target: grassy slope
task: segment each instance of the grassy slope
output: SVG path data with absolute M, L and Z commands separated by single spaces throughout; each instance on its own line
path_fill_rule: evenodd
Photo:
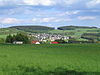
M 25 32 L 23 31 L 18 30 L 11 28 L 3 28 L 5 29 L 0 29 L 0 38 L 6 38 L 7 35 L 11 34 L 15 34 L 19 32 Z
M 89 72 L 97 72 L 99 71 L 100 73 L 100 44 L 80 44 L 82 45 L 76 44 L 77 45 L 71 44 L 67 44 L 69 45 L 0 45 L 0 69 L 2 72 L 2 69 L 6 69 L 6 71 L 12 70 L 15 67 L 19 65 L 23 65 L 40 67 L 46 70 L 52 70 L 56 68 L 57 67 L 66 67 L 70 70 L 84 71 Z
M 53 30 L 49 32 L 52 33 L 59 33 L 64 34 L 65 33 L 69 33 L 68 36 L 72 36 L 78 38 L 80 38 L 83 33 L 96 33 L 100 32 L 100 29 L 95 29 L 97 28 L 91 29 L 85 29 L 79 28 L 75 30 L 64 30 L 66 31 L 59 30 Z M 76 34 L 73 35 L 70 35 L 71 32 Z

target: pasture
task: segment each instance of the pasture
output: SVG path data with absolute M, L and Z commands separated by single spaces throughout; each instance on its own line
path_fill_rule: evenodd
M 83 72 L 88 72 L 90 73 L 95 72 L 100 72 L 100 44 L 74 44 L 52 45 L 47 44 L 41 45 L 22 45 L 0 44 L 0 75 L 62 75 L 61 74 L 63 73 L 59 74 L 53 74 L 55 69 L 60 67 L 61 68 L 72 71 Z M 32 67 L 41 69 L 42 72 L 38 71 L 40 73 L 38 74 L 35 73 L 35 74 L 32 73 L 33 70 Z M 43 71 L 48 72 L 49 70 L 50 74 L 44 74 L 42 73 Z M 27 71 L 29 72 L 27 73 L 23 73 Z M 95 74 L 89 74 L 92 75 L 97 75 Z M 75 74 L 71 74 L 69 75 L 73 75 Z M 62 72 L 62 70 L 59 71 Z M 62 74 L 64 75 L 66 75 L 66 74 Z M 76 74 L 79 75 L 81 74 Z M 89 75 L 88 73 L 87 75 Z

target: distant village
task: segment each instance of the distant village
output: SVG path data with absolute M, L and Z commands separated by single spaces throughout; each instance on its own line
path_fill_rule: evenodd
M 11 27 L 9 28 L 14 28 L 18 30 L 25 31 L 23 32 L 18 33 L 11 35 L 13 34 L 8 35 L 6 38 L 6 40 L 4 40 L 4 43 L 13 44 L 58 44 L 73 43 L 81 43 L 79 44 L 84 43 L 100 43 L 100 36 L 99 29 L 95 27 L 91 27 L 79 26 L 69 26 L 59 27 L 58 30 L 60 31 L 69 30 L 73 30 L 73 32 L 70 31 L 70 33 L 67 32 L 66 34 L 64 33 L 65 34 L 61 33 L 51 33 L 47 31 L 50 30 L 48 31 L 54 30 L 54 28 L 41 26 L 14 26 L 16 27 Z M 80 37 L 78 38 L 74 37 L 76 36 L 72 36 L 70 35 L 74 35 L 74 33 L 82 31 Z M 87 29 L 87 32 L 86 30 L 84 34 L 83 31 L 84 30 L 80 30 L 83 29 Z M 97 33 L 90 33 L 90 30 L 96 32 Z M 77 30 L 75 29 L 81 29 Z M 76 33 L 75 35 L 77 36 Z M 95 31 L 94 30 L 95 28 Z
M 38 42 L 42 42 L 47 43 L 45 42 L 51 41 L 51 43 L 59 43 L 54 40 L 61 40 L 59 39 L 66 40 L 67 41 L 70 37 L 63 35 L 59 34 L 55 34 L 45 33 L 32 33 L 27 35 L 31 38 L 29 39 L 34 38 L 32 42 L 32 43 L 36 43 L 36 40 Z
M 84 43 L 99 43 L 99 41 L 97 41 L 94 39 L 92 39 L 84 41 L 80 41 L 75 39 L 74 37 L 68 36 L 61 34 L 57 34 L 53 33 L 55 34 L 51 33 L 33 33 L 23 34 L 19 33 L 15 35 L 9 35 L 6 37 L 6 41 L 5 42 L 9 44 L 59 44 L 74 43 L 81 43 L 79 44 Z M 85 38 L 87 37 L 84 37 L 88 34 L 85 34 L 80 37 Z

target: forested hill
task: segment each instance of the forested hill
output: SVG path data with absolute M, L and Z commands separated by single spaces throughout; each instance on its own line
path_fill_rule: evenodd
M 93 29 L 98 27 L 93 27 L 81 26 L 61 26 L 63 27 L 58 27 L 58 30 L 74 30 L 78 28 L 87 29 Z
M 44 33 L 59 34 L 65 34 L 66 36 L 70 36 L 74 37 L 78 39 L 82 37 L 81 36 L 85 33 L 90 33 L 94 34 L 92 35 L 100 33 L 100 28 L 95 27 L 91 27 L 79 26 L 63 26 L 58 28 L 58 30 L 54 28 L 50 27 L 42 26 L 11 26 L 13 27 L 5 28 L 0 28 L 0 38 L 7 38 L 5 37 L 9 34 L 15 34 L 19 32 L 32 33 Z M 86 35 L 85 34 L 86 37 L 85 38 L 88 36 Z M 87 34 L 89 35 L 91 34 Z
M 44 26 L 13 26 L 9 28 L 14 28 L 20 30 L 54 30 L 55 28 Z
M 42 26 L 13 26 L 8 28 L 14 28 L 20 30 L 25 30 L 23 31 L 30 30 L 54 30 L 56 29 L 52 27 Z M 74 30 L 79 28 L 84 29 L 94 29 L 95 28 L 96 29 L 98 27 L 94 27 L 82 26 L 64 26 L 56 28 L 59 30 Z

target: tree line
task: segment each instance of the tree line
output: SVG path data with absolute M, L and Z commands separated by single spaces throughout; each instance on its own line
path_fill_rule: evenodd
M 100 41 L 100 33 L 84 33 L 81 37 L 81 38 L 86 39 L 91 41 L 96 42 Z
M 25 44 L 28 44 L 30 42 L 28 36 L 24 34 L 18 33 L 15 35 L 10 35 L 10 34 L 6 37 L 6 41 L 4 42 L 8 43 L 12 43 L 16 41 L 21 41 Z

